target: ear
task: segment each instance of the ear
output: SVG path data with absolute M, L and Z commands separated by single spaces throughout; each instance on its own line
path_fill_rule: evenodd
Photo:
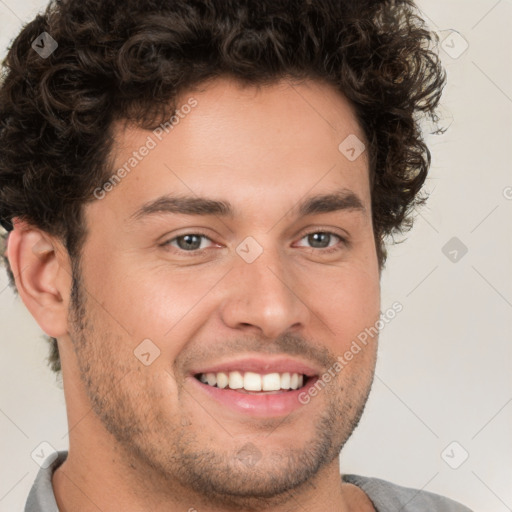
M 19 219 L 13 219 L 14 230 L 9 233 L 6 252 L 12 270 L 19 295 L 27 308 L 45 333 L 52 337 L 57 338 L 67 334 L 67 320 L 69 299 L 72 281 L 71 276 L 71 268 L 68 255 L 61 243 L 47 233 Z

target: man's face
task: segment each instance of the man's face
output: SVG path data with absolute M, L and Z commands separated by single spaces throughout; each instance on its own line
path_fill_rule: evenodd
M 284 81 L 270 87 L 243 89 L 229 80 L 219 80 L 180 99 L 178 108 L 192 96 L 198 103 L 168 132 L 118 127 L 113 173 L 124 165 L 131 171 L 102 198 L 85 207 L 89 233 L 82 256 L 78 294 L 69 327 L 81 380 L 65 373 L 83 387 L 92 406 L 102 425 L 117 439 L 119 452 L 153 482 L 169 481 L 210 495 L 271 497 L 301 484 L 334 461 L 361 415 L 372 381 L 377 341 L 372 341 L 346 365 L 334 364 L 364 329 L 374 325 L 380 316 L 379 274 L 372 226 L 367 154 L 353 160 L 337 147 L 349 136 L 364 137 L 346 100 L 331 87 L 312 82 L 294 86 Z M 262 385 L 272 391 L 232 390 L 243 383 L 250 390 Z M 195 199 L 196 203 L 164 201 L 175 197 Z M 309 392 L 319 379 L 324 381 L 315 394 Z M 302 390 L 274 389 L 302 384 Z M 333 196 L 315 205 L 310 199 Z M 211 201 L 200 205 L 199 198 Z

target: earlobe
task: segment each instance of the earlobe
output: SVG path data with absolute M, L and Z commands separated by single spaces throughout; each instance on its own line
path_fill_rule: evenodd
M 14 230 L 10 232 L 8 241 L 7 254 L 15 280 L 18 293 L 29 311 L 46 334 L 55 338 L 61 337 L 67 333 L 67 323 L 68 301 L 71 283 L 71 278 L 67 260 L 63 256 L 61 245 L 52 237 L 46 233 L 24 222 L 14 219 Z

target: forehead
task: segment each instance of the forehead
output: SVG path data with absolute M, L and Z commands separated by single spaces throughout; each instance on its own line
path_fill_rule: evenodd
M 218 79 L 190 90 L 178 97 L 176 107 L 179 114 L 153 131 L 120 124 L 116 127 L 115 135 L 113 174 L 124 168 L 122 180 L 118 180 L 106 198 L 113 206 L 126 207 L 131 204 L 131 213 L 144 202 L 167 193 L 215 197 L 219 199 L 230 197 L 230 202 L 256 206 L 263 200 L 294 200 L 308 192 L 319 194 L 342 188 L 352 190 L 368 201 L 368 160 L 364 151 L 357 159 L 346 158 L 346 141 L 364 147 L 364 136 L 352 106 L 342 94 L 329 85 L 312 81 L 295 84 L 286 80 L 263 86 L 243 86 L 230 79 Z M 144 157 L 139 150 L 145 147 Z

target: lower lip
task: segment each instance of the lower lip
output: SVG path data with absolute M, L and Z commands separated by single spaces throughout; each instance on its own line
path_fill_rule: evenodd
M 297 390 L 290 390 L 277 393 L 273 392 L 272 393 L 250 394 L 237 391 L 226 388 L 222 389 L 204 384 L 194 377 L 191 377 L 192 383 L 202 391 L 222 405 L 230 409 L 248 416 L 264 418 L 285 416 L 304 406 L 300 401 L 298 397 L 307 395 L 310 388 L 313 387 L 318 378 L 314 377 L 310 378 L 305 386 Z

